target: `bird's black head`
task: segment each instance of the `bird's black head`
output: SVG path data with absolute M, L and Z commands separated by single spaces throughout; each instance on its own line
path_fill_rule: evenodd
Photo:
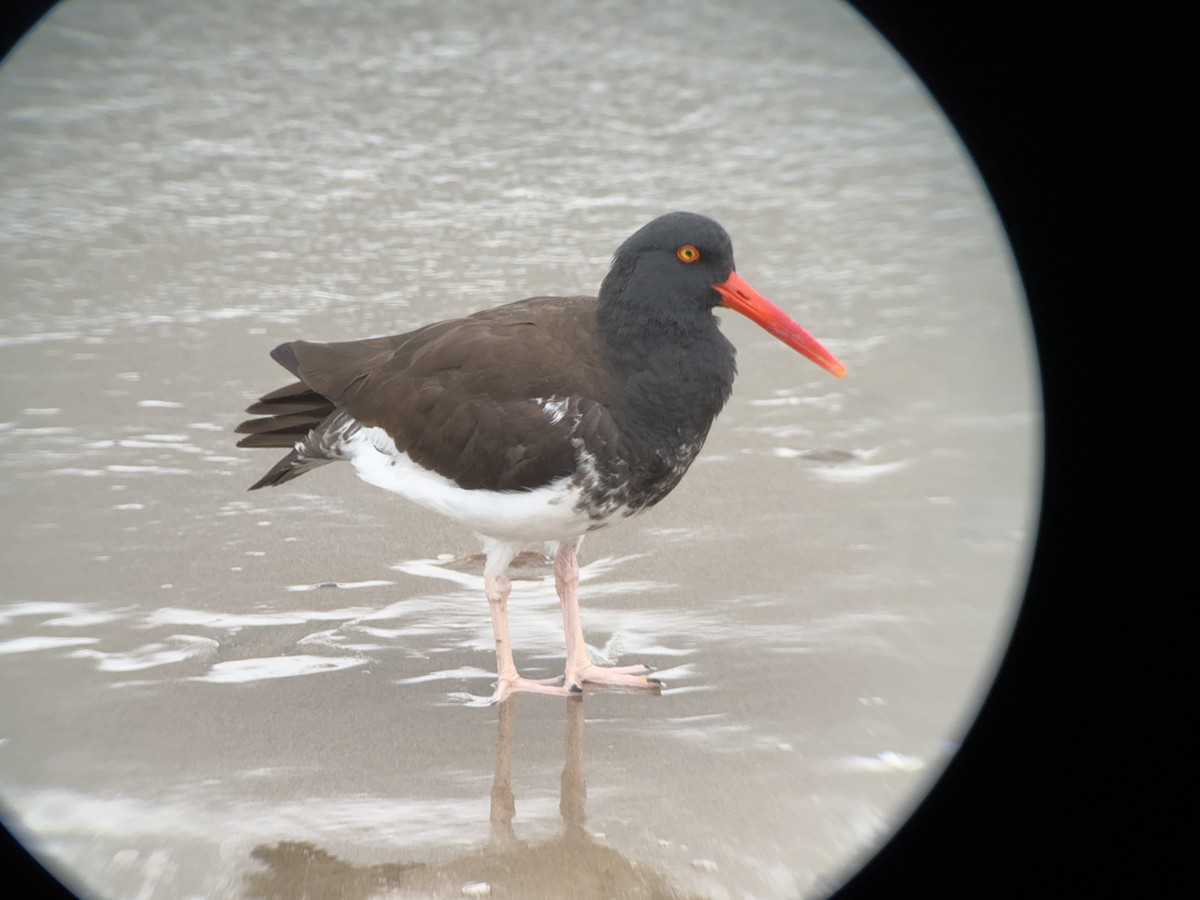
M 696 339 L 722 343 L 713 309 L 720 304 L 741 313 L 814 362 L 841 378 L 846 369 L 810 334 L 736 274 L 731 241 L 725 229 L 712 219 L 692 213 L 676 212 L 659 217 L 638 230 L 618 248 L 611 267 L 601 285 L 598 309 L 600 324 L 610 342 L 634 354 L 652 343 L 682 345 Z
M 722 301 L 713 287 L 727 280 L 734 267 L 731 239 L 722 226 L 710 218 L 688 212 L 675 212 L 658 217 L 638 230 L 617 249 L 611 267 L 600 288 L 601 314 L 638 320 L 643 324 L 680 325 L 711 318 L 711 310 Z

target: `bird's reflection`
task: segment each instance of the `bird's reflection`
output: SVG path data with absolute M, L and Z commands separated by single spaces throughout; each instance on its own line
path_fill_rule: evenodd
M 519 839 L 513 826 L 517 802 L 511 785 L 517 696 L 499 704 L 494 776 L 490 796 L 491 842 L 482 849 L 442 864 L 396 862 L 356 866 L 308 842 L 285 842 L 257 846 L 251 857 L 264 868 L 246 876 L 246 896 L 263 900 L 366 898 L 389 894 L 456 897 L 471 896 L 538 898 L 606 898 L 614 896 L 637 898 L 676 898 L 686 896 L 662 874 L 630 860 L 593 838 L 585 828 L 586 787 L 583 762 L 584 698 L 565 697 L 566 717 L 565 759 L 560 788 L 561 833 L 555 838 L 533 844 Z

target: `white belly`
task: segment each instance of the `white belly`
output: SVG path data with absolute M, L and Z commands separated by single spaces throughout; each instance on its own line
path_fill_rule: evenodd
M 390 437 L 379 427 L 363 427 L 344 441 L 339 448 L 353 465 L 359 477 L 370 484 L 401 495 L 431 510 L 461 522 L 481 537 L 519 544 L 533 544 L 567 539 L 584 534 L 602 524 L 577 508 L 582 490 L 570 487 L 570 476 L 536 490 L 505 492 L 462 488 L 449 479 L 416 464 L 405 454 L 398 452 Z

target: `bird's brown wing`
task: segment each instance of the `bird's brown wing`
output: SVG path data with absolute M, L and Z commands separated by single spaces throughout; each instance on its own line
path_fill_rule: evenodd
M 336 343 L 293 342 L 279 346 L 271 355 L 302 382 L 267 395 L 249 411 L 282 414 L 292 436 L 321 413 L 343 410 L 362 424 L 383 428 L 411 459 L 468 489 L 519 490 L 534 488 L 574 472 L 578 463 L 570 434 L 581 425 L 590 433 L 616 432 L 607 405 L 612 391 L 596 337 L 594 298 L 576 297 L 520 301 L 460 319 L 444 321 L 404 335 Z

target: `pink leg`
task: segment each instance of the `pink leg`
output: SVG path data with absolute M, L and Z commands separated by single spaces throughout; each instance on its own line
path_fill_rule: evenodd
M 568 692 L 554 678 L 551 683 L 520 677 L 514 661 L 508 625 L 507 602 L 511 589 L 511 582 L 504 573 L 510 559 L 498 554 L 494 561 L 490 553 L 484 576 L 485 590 L 489 603 L 496 648 L 498 676 L 496 690 L 491 701 L 500 702 L 518 692 L 533 692 L 563 695 Z
M 660 690 L 661 683 L 645 676 L 651 669 L 642 665 L 606 667 L 593 664 L 588 656 L 582 629 L 578 600 L 579 569 L 576 551 L 582 539 L 560 542 L 554 563 L 555 582 L 562 609 L 567 655 L 564 682 L 564 686 L 569 692 L 581 693 L 583 684 L 590 684 L 637 689 Z

